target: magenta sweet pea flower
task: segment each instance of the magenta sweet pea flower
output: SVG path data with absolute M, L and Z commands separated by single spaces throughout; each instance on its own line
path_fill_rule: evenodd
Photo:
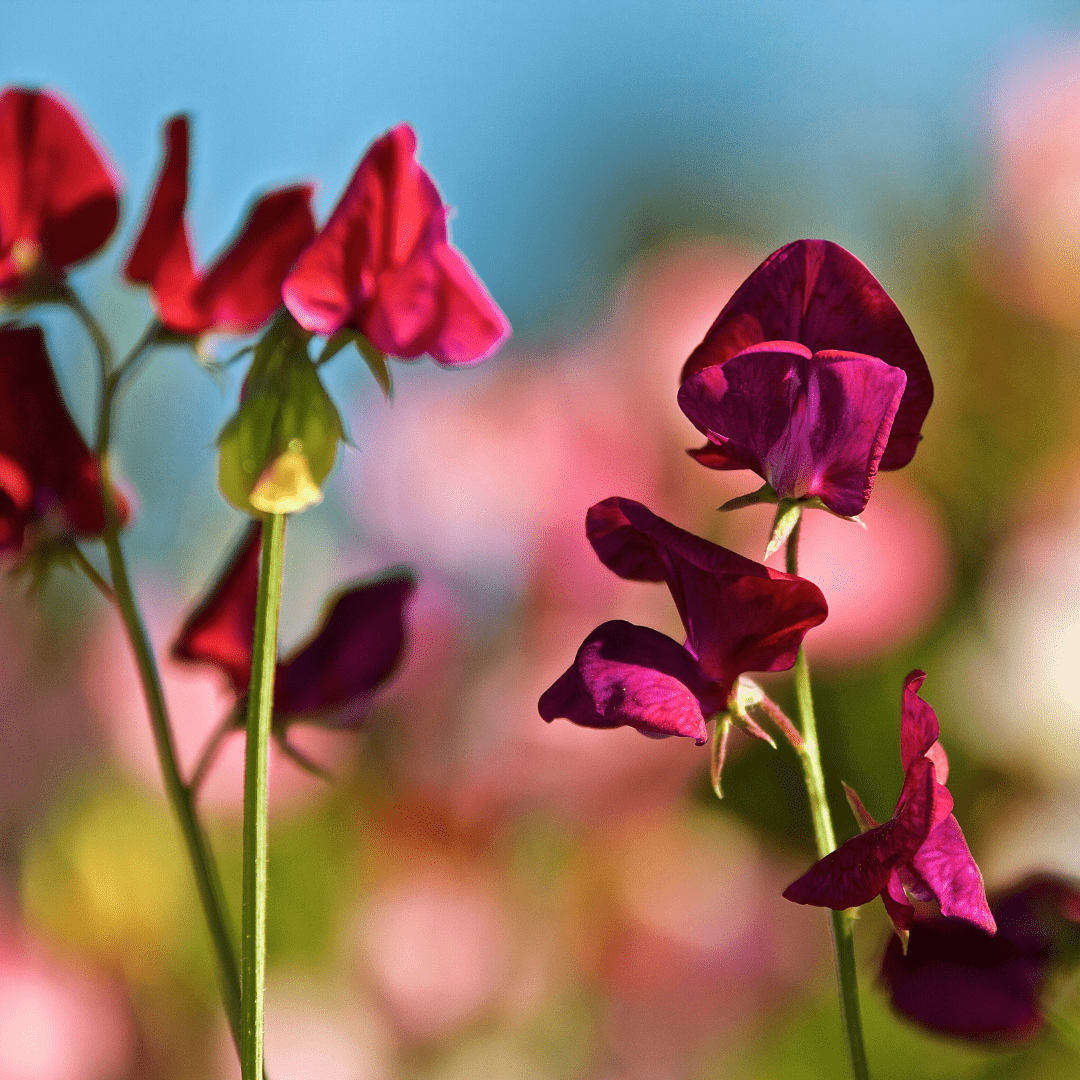
M 0 93 L 0 294 L 16 295 L 34 287 L 57 282 L 66 270 L 102 249 L 118 222 L 118 178 L 71 109 L 50 92 L 9 88 Z
M 785 371 L 795 375 L 807 405 L 808 434 L 788 436 L 790 448 L 771 452 L 762 439 L 749 440 L 743 426 L 727 432 L 724 423 L 736 410 L 730 403 L 715 421 L 701 413 L 700 403 L 691 419 L 714 443 L 694 455 L 712 468 L 753 468 L 766 477 L 765 465 L 784 476 L 789 471 L 801 479 L 810 474 L 860 462 L 866 484 L 872 484 L 874 471 L 900 469 L 913 458 L 934 392 L 926 363 L 900 311 L 863 263 L 837 244 L 821 240 L 797 240 L 772 253 L 737 290 L 685 364 L 680 381 L 685 384 L 700 372 L 742 357 L 730 384 L 763 416 L 796 391 L 785 385 Z M 744 355 L 749 348 L 772 343 L 756 360 L 768 359 L 770 368 L 757 380 L 748 369 L 755 357 Z M 714 375 L 692 393 L 695 398 L 718 398 L 727 386 Z M 898 406 L 890 404 L 899 377 L 885 369 L 896 368 L 906 376 Z M 819 363 L 833 365 L 832 372 L 815 381 L 806 371 Z M 851 479 L 840 486 L 849 501 L 858 484 Z M 803 346 L 816 361 L 812 365 L 801 351 L 793 351 L 792 344 Z M 827 431 L 828 423 L 837 425 L 839 435 Z M 810 407 L 814 394 L 819 395 L 817 409 Z M 883 366 L 866 363 L 875 357 Z M 786 469 L 779 464 L 791 457 Z
M 428 353 L 440 364 L 461 365 L 478 362 L 493 352 L 510 334 L 509 323 L 463 257 L 449 242 L 446 208 L 431 177 L 415 160 L 416 137 L 411 127 L 402 123 L 374 142 L 359 164 L 343 196 L 315 241 L 305 250 L 284 284 L 284 300 L 293 317 L 309 332 L 330 336 L 347 327 L 360 332 L 381 352 L 406 360 Z
M 830 349 L 815 352 L 796 342 L 772 341 L 752 346 L 685 379 L 677 398 L 684 413 L 710 440 L 705 448 L 690 452 L 698 461 L 717 469 L 752 469 L 768 482 L 780 499 L 819 498 L 830 511 L 842 516 L 857 516 L 865 507 L 904 392 L 906 372 L 872 356 Z
M 783 892 L 790 901 L 841 910 L 865 904 L 880 894 L 899 935 L 906 936 L 916 915 L 912 900 L 924 903 L 936 901 L 944 915 L 957 917 L 992 934 L 996 924 L 987 904 L 981 872 L 972 857 L 952 810 L 953 800 L 946 787 L 948 760 L 938 740 L 940 727 L 933 709 L 917 695 L 926 674 L 915 670 L 905 679 L 901 724 L 901 758 L 905 773 L 905 784 L 891 820 L 880 825 L 873 820 L 853 791 L 847 788 L 849 801 L 863 831 L 829 854 Z
M 960 918 L 939 916 L 914 921 L 905 952 L 902 941 L 894 935 L 886 950 L 880 971 L 895 1010 L 934 1031 L 982 1042 L 1017 1041 L 1035 1037 L 1046 1023 L 1042 1000 L 1050 975 L 1057 966 L 1073 966 L 1080 957 L 1080 892 L 1075 883 L 1052 875 L 1039 875 L 994 898 L 990 908 L 998 930 L 994 936 Z
M 277 664 L 274 692 L 275 727 L 280 730 L 298 719 L 333 728 L 355 727 L 363 718 L 375 692 L 397 669 L 405 644 L 404 607 L 416 584 L 408 572 L 397 572 L 341 591 L 327 608 L 318 632 Z M 172 655 L 179 660 L 213 664 L 226 675 L 238 697 L 245 697 L 250 680 L 262 524 L 256 520 L 249 526 L 214 587 L 187 619 L 172 647 Z
M 77 536 L 98 537 L 105 529 L 102 488 L 98 464 L 72 420 L 61 396 L 40 327 L 0 326 L 0 552 L 21 551 L 28 528 L 38 526 L 45 537 Z M 127 519 L 128 508 L 125 500 L 115 492 L 114 498 L 121 523 Z
M 171 118 L 164 128 L 165 157 L 141 230 L 122 273 L 130 283 L 149 285 L 160 322 L 171 332 L 192 337 L 208 331 L 249 335 L 264 325 L 281 305 L 281 285 L 297 257 L 315 235 L 315 222 L 310 205 L 311 185 L 297 185 L 269 192 L 256 200 L 239 232 L 209 268 L 201 272 L 195 268 L 186 218 L 189 162 L 189 119 L 182 115 Z
M 623 579 L 666 582 L 688 633 L 685 646 L 650 628 L 615 620 L 601 625 L 583 643 L 572 666 L 540 697 L 539 712 L 547 722 L 561 716 L 583 726 L 603 728 L 629 726 L 653 737 L 677 735 L 693 738 L 699 745 L 707 741 L 706 719 L 727 708 L 739 676 L 748 671 L 777 671 L 792 667 L 806 632 L 826 619 L 827 605 L 819 589 L 809 581 L 770 569 L 674 526 L 635 501 L 616 497 L 594 505 L 587 514 L 586 533 L 601 561 Z

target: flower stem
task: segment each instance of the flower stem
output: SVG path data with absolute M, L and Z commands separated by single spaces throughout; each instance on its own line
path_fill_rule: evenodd
M 261 1075 L 263 1055 L 263 1009 L 266 951 L 265 929 L 267 884 L 267 771 L 277 653 L 278 623 L 281 597 L 286 514 L 270 514 L 264 519 L 259 582 L 248 703 L 244 796 L 242 923 L 241 946 L 242 981 L 241 1063 L 243 1080 L 256 1080 Z
M 802 727 L 803 746 L 798 751 L 804 774 L 811 810 L 818 855 L 821 859 L 837 848 L 825 789 L 807 661 L 804 648 L 800 647 L 794 669 L 795 685 Z M 869 1080 L 869 1075 L 862 1028 L 853 940 L 853 920 L 845 911 L 830 911 L 841 1013 L 852 1073 L 856 1080 Z M 801 516 L 789 535 L 786 548 L 786 571 L 792 574 L 798 574 L 798 542 L 801 526 Z
M 100 369 L 101 393 L 96 446 L 103 494 L 103 504 L 106 526 L 103 538 L 108 558 L 114 602 L 119 610 L 138 669 L 166 791 L 184 838 L 205 918 L 218 963 L 223 1003 L 235 1039 L 239 1047 L 241 1003 L 239 967 L 227 915 L 227 908 L 220 877 L 210 844 L 197 818 L 191 796 L 180 775 L 173 736 L 156 661 L 130 581 L 119 536 L 119 522 L 111 485 L 109 455 L 114 396 L 117 385 L 110 342 L 80 298 L 69 288 L 66 299 L 96 345 Z M 155 338 L 147 332 L 121 366 L 121 370 L 130 371 L 139 355 Z

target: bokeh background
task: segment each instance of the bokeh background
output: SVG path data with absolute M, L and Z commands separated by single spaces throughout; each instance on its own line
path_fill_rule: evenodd
M 311 632 L 326 594 L 351 579 L 403 562 L 420 573 L 405 664 L 360 734 L 298 736 L 341 780 L 332 789 L 278 760 L 272 774 L 268 1067 L 273 1080 L 699 1080 L 844 1076 L 825 917 L 779 897 L 813 857 L 806 799 L 792 753 L 740 746 L 718 804 L 708 786 L 706 750 L 540 721 L 534 703 L 595 624 L 616 616 L 678 632 L 665 590 L 618 581 L 597 563 L 582 534 L 586 507 L 612 493 L 636 497 L 683 526 L 760 558 L 769 512 L 721 516 L 713 509 L 757 478 L 706 472 L 682 452 L 701 440 L 675 406 L 676 372 L 736 286 L 767 252 L 796 236 L 828 236 L 872 267 L 910 320 L 938 390 L 913 466 L 880 478 L 861 529 L 819 514 L 805 526 L 803 571 L 824 589 L 833 613 L 809 638 L 829 789 L 851 782 L 877 817 L 888 816 L 902 781 L 897 751 L 901 677 L 920 665 L 952 759 L 957 812 L 992 888 L 1045 868 L 1080 876 L 1080 23 L 1072 3 L 455 3 L 11 3 L 4 9 L 0 67 L 5 83 L 49 86 L 75 104 L 125 179 L 125 222 L 108 252 L 73 280 L 121 345 L 135 341 L 151 309 L 116 277 L 158 164 L 160 123 L 178 109 L 194 115 L 192 221 L 201 258 L 225 242 L 255 190 L 312 177 L 325 215 L 370 139 L 403 119 L 417 127 L 423 161 L 456 211 L 453 236 L 509 316 L 516 334 L 495 359 L 466 373 L 395 364 L 396 398 L 389 408 L 356 358 L 342 353 L 328 375 L 352 436 L 322 504 L 290 525 L 283 630 L 286 648 Z M 34 604 L 19 583 L 0 586 L 0 1080 L 236 1077 L 191 879 L 161 793 L 137 681 L 115 618 L 80 581 L 59 574 Z M 116 455 L 139 509 L 126 541 L 153 636 L 162 653 L 242 524 L 215 492 L 214 436 L 235 406 L 241 371 L 212 375 L 187 350 L 163 348 L 124 400 Z M 1074 1077 L 1077 1056 L 1055 1037 L 992 1051 L 934 1037 L 891 1014 L 875 975 L 888 932 L 881 910 L 866 908 L 857 931 L 872 1069 L 875 1077 Z M 213 674 L 162 662 L 185 763 L 232 703 Z M 238 882 L 242 746 L 235 736 L 208 781 L 203 800 L 231 883 Z M 78 327 L 62 313 L 41 316 L 71 409 L 87 429 L 94 409 L 93 357 Z M 841 796 L 833 810 L 842 837 L 856 830 Z M 1080 996 L 1063 992 L 1057 1007 L 1080 1017 Z M 782 676 L 769 689 L 791 704 Z

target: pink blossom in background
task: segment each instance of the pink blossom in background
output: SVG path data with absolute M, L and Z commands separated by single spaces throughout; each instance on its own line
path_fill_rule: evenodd
M 991 125 L 992 169 L 988 211 L 977 266 L 995 290 L 1047 320 L 1076 332 L 1080 325 L 1080 40 L 1048 40 L 1017 53 L 999 76 L 992 101 Z
M 44 945 L 7 924 L 0 929 L 0 1080 L 107 1080 L 130 1073 L 135 1055 L 132 1019 L 120 989 L 98 973 L 51 955 Z
M 83 679 L 88 698 L 121 762 L 132 774 L 156 790 L 162 790 L 158 761 L 137 670 L 122 626 L 112 609 L 102 612 L 86 646 L 83 663 Z M 179 596 L 162 586 L 151 584 L 138 590 L 151 637 L 155 643 L 165 694 L 170 711 L 182 775 L 188 778 L 207 739 L 235 704 L 235 698 L 221 675 L 171 660 L 166 647 L 182 621 L 186 607 Z M 244 738 L 238 731 L 228 737 L 199 795 L 199 805 L 208 809 L 241 813 L 243 800 Z M 324 782 L 299 769 L 271 744 L 269 782 L 271 810 L 285 811 L 326 791 Z M 350 737 L 306 726 L 289 734 L 296 747 L 316 761 L 329 763 L 332 770 L 343 769 L 343 758 L 354 753 Z

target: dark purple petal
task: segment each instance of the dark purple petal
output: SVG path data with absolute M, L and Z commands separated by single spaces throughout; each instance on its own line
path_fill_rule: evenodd
M 688 644 L 709 680 L 729 685 L 744 671 L 780 671 L 793 665 L 805 632 L 825 619 L 828 609 L 820 590 L 809 581 L 768 568 L 674 526 L 631 499 L 611 498 L 593 506 L 587 515 L 586 532 L 601 561 L 620 576 L 634 580 L 666 580 L 687 632 Z
M 709 692 L 693 657 L 675 641 L 652 629 L 617 620 L 600 625 L 583 643 L 572 666 L 539 698 L 539 713 L 547 722 L 561 716 L 583 726 L 601 728 L 628 726 L 654 738 L 675 735 L 693 738 L 701 746 L 708 738 L 699 695 Z
M 798 240 L 771 254 L 734 294 L 683 368 L 681 382 L 713 364 L 724 363 L 748 347 L 770 341 L 798 342 L 814 353 L 826 350 L 840 350 L 874 356 L 906 373 L 907 384 L 878 467 L 885 470 L 900 468 L 911 460 L 918 444 L 921 427 L 933 399 L 933 389 L 927 365 L 901 313 L 865 265 L 838 245 L 824 240 Z
M 753 468 L 783 498 L 819 497 L 832 512 L 854 517 L 865 508 L 906 380 L 904 372 L 874 357 L 832 350 L 815 353 L 794 342 L 767 342 L 747 349 L 726 361 L 696 373 L 684 382 L 677 397 L 685 414 L 720 450 L 730 463 L 723 467 Z
M 939 739 L 940 730 L 935 711 L 917 695 L 926 677 L 925 672 L 915 669 L 905 678 L 902 699 L 901 728 L 901 761 L 905 772 L 919 758 L 924 756 Z M 938 775 L 938 783 L 945 783 L 945 777 Z
M 887 886 L 881 893 L 881 897 L 890 919 L 901 940 L 906 940 L 914 921 L 915 914 L 914 907 L 906 894 L 899 870 L 893 872 L 889 878 Z
M 784 897 L 794 902 L 841 910 L 867 903 L 886 889 L 893 872 L 911 859 L 929 834 L 934 806 L 934 785 L 932 765 L 927 761 L 916 765 L 909 771 L 895 816 L 884 824 L 853 837 L 817 863 L 805 874 L 785 890 Z
M 405 645 L 404 606 L 416 586 L 412 574 L 400 573 L 346 590 L 330 606 L 322 625 L 309 642 L 278 664 L 275 687 L 275 711 L 285 717 L 301 714 L 324 714 L 320 722 L 329 727 L 349 727 L 361 718 L 372 695 L 397 668 Z
M 261 522 L 253 520 L 245 529 L 210 591 L 187 618 L 171 648 L 171 655 L 178 660 L 213 664 L 224 672 L 238 696 L 246 694 L 249 684 L 258 587 L 258 571 L 261 543 Z
M 926 841 L 911 861 L 911 867 L 927 886 L 940 905 L 943 915 L 961 918 L 991 934 L 995 932 L 995 922 L 987 902 L 982 874 L 972 856 L 956 818 L 951 813 L 933 829 Z

